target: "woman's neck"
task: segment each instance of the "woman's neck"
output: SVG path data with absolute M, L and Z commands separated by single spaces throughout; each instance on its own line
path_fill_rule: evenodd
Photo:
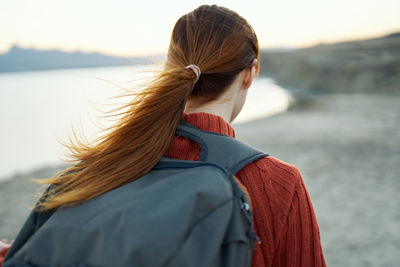
M 201 105 L 197 105 L 188 101 L 184 111 L 186 114 L 195 113 L 202 113 L 200 112 L 208 113 L 222 117 L 225 121 L 230 122 L 232 121 L 232 111 L 226 108 L 226 105 L 218 103 L 212 103 L 212 102 Z
M 225 91 L 222 95 L 215 100 L 207 102 L 201 101 L 201 99 L 191 98 L 188 99 L 184 111 L 186 114 L 203 112 L 213 114 L 222 117 L 225 121 L 230 122 L 237 116 L 235 108 L 237 106 L 238 98 L 243 97 L 241 94 L 242 75 L 240 74 L 229 87 Z

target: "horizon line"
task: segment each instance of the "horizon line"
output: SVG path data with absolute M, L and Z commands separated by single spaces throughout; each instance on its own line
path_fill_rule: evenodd
M 115 51 L 107 50 L 94 50 L 83 48 L 77 48 L 55 47 L 51 46 L 47 47 L 43 47 L 32 45 L 22 45 L 17 42 L 13 42 L 9 44 L 8 49 L 0 49 L 0 55 L 4 55 L 10 52 L 15 47 L 22 49 L 28 50 L 45 51 L 60 51 L 66 53 L 77 53 L 96 54 L 100 54 L 106 56 L 121 58 L 145 58 L 163 56 L 167 55 L 167 51 L 162 51 L 162 50 L 137 54 L 133 53 L 129 55 L 125 53 L 116 53 Z M 366 36 L 359 37 L 338 39 L 331 41 L 314 41 L 298 45 L 291 46 L 291 45 L 275 45 L 267 46 L 269 45 L 260 46 L 260 50 L 294 50 L 309 48 L 320 45 L 331 45 L 333 44 L 350 42 L 368 40 L 372 39 L 383 38 L 392 34 L 400 33 L 400 29 L 395 31 L 387 31 L 382 34 L 373 34 Z

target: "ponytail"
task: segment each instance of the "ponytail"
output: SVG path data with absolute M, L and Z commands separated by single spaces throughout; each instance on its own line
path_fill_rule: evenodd
M 204 5 L 181 17 L 177 22 L 173 30 L 167 58 L 164 69 L 156 78 L 146 85 L 137 93 L 133 102 L 123 108 L 122 116 L 118 123 L 102 138 L 96 144 L 91 146 L 76 142 L 69 146 L 75 165 L 48 179 L 39 181 L 44 184 L 55 185 L 46 194 L 42 201 L 38 203 L 37 210 L 47 210 L 66 205 L 74 205 L 82 203 L 111 190 L 135 180 L 149 172 L 166 152 L 171 142 L 183 113 L 187 99 L 193 97 L 205 102 L 216 100 L 229 86 L 239 72 L 253 64 L 254 60 L 259 57 L 259 50 L 257 38 L 252 28 L 247 21 L 235 12 L 225 8 L 214 5 Z
M 116 125 L 112 127 L 111 131 L 94 146 L 89 146 L 78 143 L 69 146 L 73 159 L 78 163 L 48 179 L 39 180 L 40 183 L 54 185 L 55 189 L 47 192 L 44 201 L 39 202 L 37 206 L 38 210 L 47 210 L 65 206 L 80 204 L 104 193 L 128 183 L 144 175 L 152 169 L 166 152 L 174 136 L 178 124 L 182 116 L 186 101 L 192 90 L 197 77 L 191 69 L 169 67 L 158 75 L 158 77 L 146 85 L 141 91 L 137 93 L 135 98 Z

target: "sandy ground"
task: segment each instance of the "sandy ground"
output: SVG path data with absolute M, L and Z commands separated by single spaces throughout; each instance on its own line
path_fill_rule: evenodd
M 248 123 L 235 126 L 238 138 L 247 142 L 271 155 L 296 165 L 300 169 L 312 199 L 319 223 L 323 247 L 328 266 L 400 266 L 400 101 L 400 96 L 366 95 L 330 95 L 299 103 L 288 112 Z M 29 178 L 51 176 L 56 170 L 53 166 L 36 170 L 28 174 L 21 174 L 0 183 L 0 236 L 11 238 L 15 236 L 34 202 L 34 193 L 39 192 L 40 188 L 29 182 Z

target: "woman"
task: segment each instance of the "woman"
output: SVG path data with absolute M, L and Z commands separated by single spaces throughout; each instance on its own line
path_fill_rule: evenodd
M 173 30 L 164 71 L 143 89 L 129 106 L 120 122 L 95 145 L 89 146 L 78 143 L 70 147 L 72 154 L 77 163 L 58 176 L 45 180 L 44 184 L 57 185 L 57 191 L 49 194 L 46 200 L 39 203 L 38 208 L 44 211 L 54 209 L 64 205 L 77 205 L 139 178 L 149 172 L 163 156 L 187 160 L 199 160 L 200 149 L 197 143 L 183 137 L 175 136 L 175 130 L 181 119 L 202 130 L 235 137 L 235 132 L 229 123 L 238 115 L 244 103 L 247 91 L 258 71 L 259 48 L 256 34 L 246 20 L 231 10 L 222 7 L 204 5 L 181 17 L 176 24 Z M 318 226 L 310 199 L 300 174 L 294 166 L 268 156 L 251 163 L 238 172 L 236 176 L 247 190 L 252 201 L 255 229 L 261 241 L 253 252 L 252 266 L 326 266 L 321 248 Z

